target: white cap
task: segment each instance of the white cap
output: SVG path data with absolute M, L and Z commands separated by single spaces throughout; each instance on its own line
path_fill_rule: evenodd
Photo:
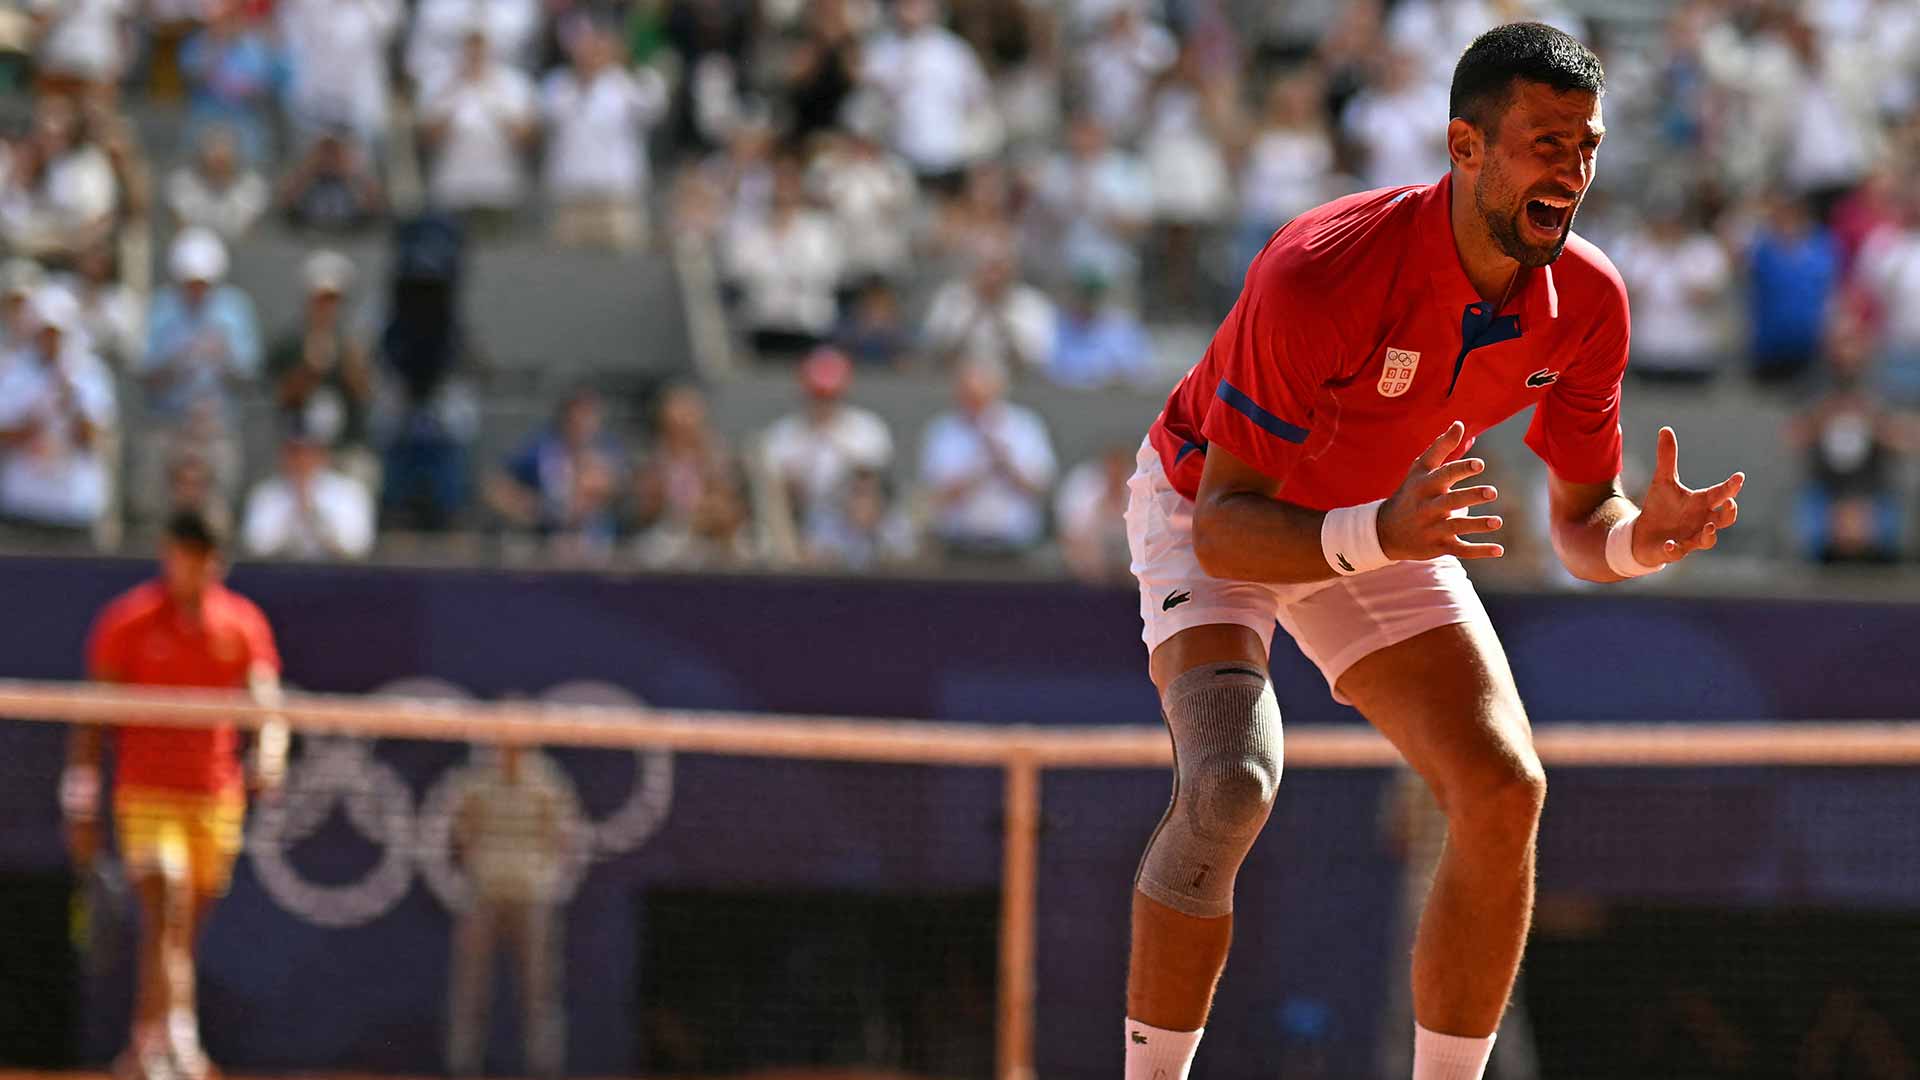
M 351 287 L 355 274 L 354 263 L 346 256 L 334 250 L 315 250 L 304 261 L 303 275 L 309 293 L 329 292 L 343 294 Z
M 224 278 L 228 268 L 228 256 L 225 244 L 211 230 L 196 226 L 184 230 L 176 236 L 169 251 L 168 264 L 171 275 L 179 283 L 196 281 L 217 282 Z
M 36 291 L 29 302 L 29 311 L 37 329 L 54 329 L 66 334 L 71 334 L 77 330 L 80 324 L 81 310 L 78 300 L 66 288 L 59 286 L 46 286 Z

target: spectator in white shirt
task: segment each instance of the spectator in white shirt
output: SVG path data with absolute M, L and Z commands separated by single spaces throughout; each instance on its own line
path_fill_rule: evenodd
M 522 204 L 526 191 L 524 155 L 538 131 L 535 90 L 530 79 L 519 70 L 500 61 L 488 45 L 487 32 L 477 26 L 466 33 L 459 65 L 436 84 L 438 88 L 426 96 L 422 108 L 423 134 L 434 155 L 429 176 L 429 196 L 438 207 L 457 212 L 477 212 L 485 216 L 503 216 Z
M 1132 284 L 1138 268 L 1137 247 L 1151 213 L 1153 195 L 1147 170 L 1135 155 L 1112 145 L 1100 121 L 1084 113 L 1070 126 L 1067 148 L 1042 166 L 1036 179 L 1027 250 L 1042 253 L 1046 273 L 1061 281 L 1087 272 L 1117 283 Z
M 1146 114 L 1147 97 L 1155 81 L 1174 65 L 1179 53 L 1178 42 L 1166 28 L 1147 20 L 1140 9 L 1144 0 L 1126 0 L 1109 13 L 1098 36 L 1080 50 L 1081 96 L 1090 112 L 1117 141 L 1131 146 Z
M 1824 220 L 1836 202 L 1861 181 L 1872 163 L 1881 136 L 1875 91 L 1886 80 L 1870 66 L 1867 55 L 1842 42 L 1824 43 L 1813 27 L 1797 16 L 1784 19 L 1784 41 L 1794 57 L 1794 76 L 1782 90 L 1788 118 L 1784 171 L 1788 186 L 1812 199 L 1816 216 Z
M 622 42 L 608 29 L 589 21 L 581 24 L 571 43 L 572 65 L 550 75 L 543 89 L 543 107 L 549 133 L 545 180 L 547 194 L 553 205 L 555 237 L 560 243 L 577 246 L 608 246 L 627 251 L 645 244 L 647 233 L 645 206 L 649 182 L 649 165 L 644 140 L 645 132 L 660 120 L 668 100 L 663 78 L 650 68 L 631 72 L 621 64 Z
M 124 282 L 120 271 L 118 246 L 102 241 L 83 251 L 75 261 L 74 270 L 62 283 L 74 296 L 80 308 L 80 325 L 91 350 L 114 369 L 124 369 L 140 355 L 145 343 L 145 299 L 142 294 Z
M 999 364 L 1007 370 L 1030 372 L 1042 370 L 1050 359 L 1056 340 L 1057 311 L 1051 300 L 1040 290 L 1017 280 L 1017 264 L 1010 245 L 1003 244 L 979 257 L 970 275 L 945 283 L 934 294 L 923 329 L 924 348 L 932 358 L 945 364 L 962 355 Z
M 350 128 L 360 143 L 380 151 L 389 121 L 390 81 L 385 56 L 404 16 L 400 0 L 278 0 L 276 7 L 283 38 L 292 66 L 287 106 L 303 143 L 323 131 L 341 124 Z
M 836 291 L 845 261 L 844 244 L 830 217 L 807 204 L 804 184 L 797 164 L 783 161 L 776 171 L 772 204 L 764 219 L 742 221 L 729 232 L 725 262 L 730 276 L 741 291 L 741 313 L 754 349 L 764 358 L 791 356 L 805 352 L 830 337 L 837 319 Z
M 84 137 L 81 115 L 67 98 L 45 97 L 36 106 L 33 136 L 15 145 L 4 189 L 0 189 L 0 233 L 15 252 L 41 257 L 68 257 L 110 235 L 121 194 L 110 156 L 97 143 Z
M 866 83 L 877 90 L 892 110 L 892 146 L 907 159 L 925 184 L 943 196 L 957 193 L 969 165 L 999 150 L 998 122 L 988 77 L 971 45 L 941 25 L 938 0 L 901 0 L 894 9 L 898 32 L 871 45 L 862 74 Z
M 803 526 L 816 509 L 834 499 L 856 470 L 885 471 L 892 465 L 893 443 L 887 424 L 872 412 L 844 401 L 853 379 L 853 365 L 846 355 L 833 348 L 821 348 L 810 354 L 798 370 L 798 381 L 807 399 L 803 409 L 777 419 L 763 435 L 761 450 L 767 472 L 779 486 L 797 527 Z
M 1451 167 L 1444 140 L 1448 115 L 1447 86 L 1423 80 L 1418 61 L 1410 51 L 1390 51 L 1379 65 L 1376 85 L 1359 93 L 1348 103 L 1342 117 L 1343 129 L 1359 150 L 1361 178 L 1366 188 L 1433 183 Z
M 1644 228 L 1624 237 L 1612 249 L 1613 260 L 1628 288 L 1632 306 L 1632 370 L 1642 378 L 1662 381 L 1699 383 L 1711 379 L 1730 347 L 1728 309 L 1733 283 L 1731 263 L 1719 239 L 1707 231 L 1690 226 L 1679 206 L 1655 206 L 1649 210 Z
M 808 170 L 809 187 L 834 215 L 846 247 L 845 279 L 854 280 L 876 276 L 898 279 L 907 268 L 917 192 L 915 178 L 905 162 L 867 133 L 820 136 L 828 142 L 814 158 Z
M 326 441 L 296 429 L 285 437 L 278 473 L 255 486 L 247 498 L 241 536 L 244 549 L 252 556 L 309 560 L 361 559 L 369 553 L 374 539 L 374 507 L 370 495 L 362 484 L 331 468 Z
M 17 540 L 61 547 L 89 546 L 93 530 L 107 512 L 109 497 L 108 465 L 101 446 L 117 415 L 112 381 L 103 364 L 85 347 L 78 302 L 59 286 L 43 286 L 34 295 L 30 308 L 34 329 L 30 343 L 0 375 L 0 528 Z
M 1110 447 L 1097 458 L 1077 464 L 1063 477 L 1055 503 L 1055 516 L 1062 556 L 1071 575 L 1080 580 L 1092 583 L 1113 583 L 1128 580 L 1131 559 L 1124 517 L 1129 498 L 1129 480 L 1135 468 L 1135 452 L 1124 446 Z
M 44 286 L 47 274 L 38 262 L 22 257 L 13 257 L 0 264 L 0 374 L 4 372 L 17 354 L 31 343 L 36 327 L 32 309 L 33 296 Z
M 932 534 L 947 555 L 954 557 L 1002 558 L 1023 555 L 1044 539 L 1046 497 L 1053 482 L 1056 466 L 1050 436 L 1044 422 L 1036 413 L 1005 401 L 1006 375 L 997 363 L 969 358 L 954 376 L 954 409 L 933 419 L 924 437 L 919 479 L 932 507 Z
M 226 128 L 210 128 L 202 134 L 194 161 L 177 167 L 167 180 L 165 194 L 167 206 L 180 227 L 201 226 L 211 230 L 230 243 L 239 240 L 249 232 L 271 204 L 271 190 L 265 178 L 240 160 L 235 140 Z
M 421 0 L 415 13 L 406 48 L 405 69 L 421 99 L 433 97 L 468 63 L 473 34 L 479 34 L 490 59 L 525 74 L 532 70 L 543 24 L 539 0 Z
M 98 99 L 112 97 L 132 55 L 131 21 L 137 13 L 134 0 L 25 0 L 36 44 L 34 59 L 41 90 L 48 93 L 73 94 Z
M 1205 54 L 1192 45 L 1183 51 L 1171 76 L 1155 91 L 1146 107 L 1146 126 L 1141 145 L 1156 220 L 1180 227 L 1202 227 L 1219 221 L 1226 213 L 1232 200 L 1231 183 L 1221 137 L 1231 92 L 1231 83 L 1205 71 Z
M 1281 226 L 1298 214 L 1327 200 L 1334 194 L 1331 188 L 1335 159 L 1335 144 L 1327 126 L 1322 100 L 1324 85 L 1320 77 L 1309 69 L 1277 77 L 1268 88 L 1258 125 L 1241 148 L 1239 172 L 1240 224 L 1235 253 L 1235 270 L 1243 269 Z

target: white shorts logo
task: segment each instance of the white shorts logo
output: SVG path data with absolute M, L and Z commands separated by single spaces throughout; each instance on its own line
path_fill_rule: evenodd
M 1411 386 L 1420 358 L 1420 352 L 1387 348 L 1383 371 L 1378 386 L 1379 393 L 1385 397 L 1397 397 L 1406 393 Z

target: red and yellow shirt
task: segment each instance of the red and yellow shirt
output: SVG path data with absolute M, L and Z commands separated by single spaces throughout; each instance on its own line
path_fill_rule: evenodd
M 1304 213 L 1275 234 L 1250 268 L 1241 294 L 1201 360 L 1174 389 L 1149 435 L 1173 486 L 1190 499 L 1196 494 L 1208 446 L 1217 444 L 1280 483 L 1279 499 L 1318 511 L 1364 503 L 1393 494 L 1413 462 L 1454 419 L 1465 421 L 1468 436 L 1456 456 L 1467 455 L 1476 436 L 1530 406 L 1535 412 L 1525 441 L 1561 479 L 1581 484 L 1612 480 L 1621 467 L 1620 397 L 1629 339 L 1628 303 L 1622 279 L 1602 252 L 1575 234 L 1552 266 L 1523 271 L 1510 299 L 1497 310 L 1478 295 L 1460 264 L 1450 225 L 1451 176 L 1435 184 L 1357 193 Z
M 98 676 L 128 684 L 170 687 L 245 688 L 252 665 L 263 664 L 277 672 L 281 663 L 266 616 L 251 601 L 219 585 L 206 592 L 199 619 L 192 619 L 172 601 L 162 584 L 152 581 L 123 594 L 104 609 L 93 626 L 87 648 L 90 669 Z M 118 785 L 208 793 L 238 792 L 244 784 L 233 727 L 187 728 L 128 725 L 117 728 L 117 781 Z

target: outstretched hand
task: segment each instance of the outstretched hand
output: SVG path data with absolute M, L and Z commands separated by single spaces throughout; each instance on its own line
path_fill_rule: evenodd
M 1720 532 L 1734 524 L 1738 516 L 1737 495 L 1744 485 L 1744 473 L 1736 472 L 1718 484 L 1705 489 L 1692 489 L 1679 482 L 1677 462 L 1677 437 L 1670 426 L 1659 430 L 1655 469 L 1645 497 L 1640 501 L 1641 513 L 1633 527 L 1632 545 L 1635 558 L 1646 566 L 1656 566 L 1679 561 L 1695 551 L 1714 548 Z
M 1447 461 L 1465 439 L 1465 424 L 1456 420 L 1415 460 L 1399 490 L 1385 501 L 1378 514 L 1377 529 L 1383 553 L 1393 560 L 1421 560 L 1450 554 L 1463 559 L 1498 558 L 1505 552 L 1502 544 L 1464 539 L 1499 529 L 1503 523 L 1498 515 L 1470 516 L 1469 509 L 1487 504 L 1498 496 L 1495 488 L 1486 484 L 1463 488 L 1455 486 L 1484 471 L 1485 462 L 1477 457 Z

